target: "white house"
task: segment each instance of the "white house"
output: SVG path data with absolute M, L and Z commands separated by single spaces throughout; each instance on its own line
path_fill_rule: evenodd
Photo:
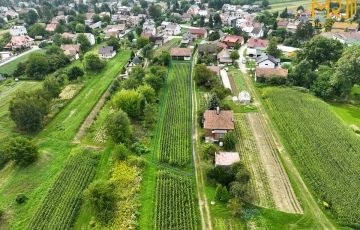
M 262 28 L 253 28 L 251 32 L 249 34 L 250 37 L 255 38 L 259 38 L 263 37 L 264 33 L 264 32 Z
M 240 92 L 238 97 L 241 104 L 249 104 L 251 102 L 251 98 L 250 94 L 246 91 L 241 91 L 243 92 Z
M 95 45 L 96 42 L 95 39 L 94 35 L 90 33 L 84 33 L 84 34 L 90 42 L 92 44 L 90 45 Z M 75 41 L 77 37 L 79 33 L 77 33 L 75 37 Z
M 260 56 L 261 56 L 262 52 L 261 54 L 261 51 L 258 50 L 253 48 L 247 48 L 246 51 L 246 57 L 249 58 L 256 58 Z
M 264 54 L 259 57 L 256 58 L 256 66 L 262 68 L 275 68 L 279 67 L 280 61 L 280 59 L 278 58 L 276 58 L 268 54 Z
M 114 50 L 114 47 L 110 46 L 103 46 L 99 48 L 98 53 L 100 58 L 105 59 L 109 59 L 113 58 L 116 54 L 116 50 Z
M 27 31 L 25 27 L 23 26 L 14 26 L 10 28 L 10 31 L 9 31 L 12 36 L 27 35 Z
M 179 24 L 175 23 L 170 23 L 166 26 L 165 31 L 166 31 L 168 35 L 177 35 L 181 33 L 181 28 Z

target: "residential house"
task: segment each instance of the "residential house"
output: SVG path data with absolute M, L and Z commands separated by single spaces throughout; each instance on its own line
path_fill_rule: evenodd
M 90 25 L 91 30 L 92 29 L 96 29 L 101 28 L 102 24 L 102 21 L 100 21 L 95 23 L 94 23 Z
M 119 33 L 124 34 L 126 29 L 126 25 L 124 24 L 118 24 L 114 25 L 107 25 L 106 30 L 112 29 L 116 29 Z
M 206 39 L 207 37 L 207 30 L 203 28 L 195 28 L 197 29 L 191 28 L 189 32 L 193 35 L 195 35 L 199 38 Z
M 127 23 L 129 16 L 127 15 L 119 15 L 118 17 L 118 21 L 119 21 L 123 24 L 127 24 Z
M 54 32 L 54 31 L 56 28 L 57 24 L 47 24 L 46 26 L 46 30 L 50 32 Z
M 83 33 L 87 38 L 90 42 L 91 45 L 95 45 L 96 42 L 95 39 L 94 35 L 90 33 Z M 75 39 L 76 41 L 76 37 L 77 37 L 79 33 L 78 33 L 74 36 L 76 36 Z
M 179 24 L 175 23 L 170 23 L 166 26 L 165 30 L 167 34 L 167 35 L 171 35 L 171 36 L 180 34 L 181 32 L 181 28 Z
M 76 35 L 74 34 L 69 33 L 65 32 L 64 33 L 60 35 L 65 38 L 69 38 L 73 41 L 71 42 L 75 42 Z
M 148 23 L 144 23 L 143 26 L 143 31 L 141 32 L 145 33 L 149 33 L 153 35 L 156 35 L 156 32 L 155 23 L 147 22 Z
M 154 47 L 156 48 L 162 46 L 164 43 L 164 37 L 160 36 L 155 36 L 151 35 L 149 38 L 149 41 L 153 43 L 154 43 Z
M 12 36 L 27 35 L 27 31 L 25 27 L 23 26 L 12 26 L 9 30 L 9 31 Z
M 286 28 L 289 23 L 289 21 L 285 20 L 279 20 L 277 23 L 278 28 L 282 28 L 280 27 Z
M 229 53 L 228 49 L 224 49 L 217 55 L 217 59 L 220 65 L 221 64 L 230 64 L 232 63 L 232 59 L 230 57 L 230 51 Z
M 188 9 L 186 13 L 193 15 L 197 15 L 198 14 L 200 9 L 198 5 L 191 5 L 189 9 Z
M 227 49 L 228 48 L 226 44 L 222 42 L 217 42 L 216 45 L 222 49 Z
M 131 25 L 129 26 L 134 27 L 138 25 L 140 21 L 140 17 L 139 16 L 135 16 L 131 15 L 133 16 L 128 17 L 126 24 Z
M 332 38 L 336 40 L 338 40 L 342 43 L 346 45 L 351 46 L 356 44 L 360 44 L 360 31 L 356 32 L 345 32 L 333 33 Z
M 297 50 L 300 50 L 300 48 L 291 47 L 291 46 L 278 45 L 277 48 L 282 51 L 283 55 L 288 56 L 293 56 Z
M 116 51 L 113 46 L 103 46 L 99 48 L 98 53 L 100 57 L 100 58 L 105 59 L 111 59 L 116 56 Z
M 150 33 L 146 33 L 142 32 L 140 36 L 141 37 L 145 38 L 150 39 L 150 37 L 153 35 Z
M 81 50 L 80 45 L 78 44 L 62 44 L 60 48 L 63 50 L 65 55 L 69 55 L 71 56 L 70 61 L 77 60 L 79 58 L 79 54 Z
M 12 37 L 9 43 L 6 44 L 5 47 L 2 47 L 6 50 L 22 49 L 26 49 L 31 48 L 34 43 L 34 39 L 26 35 L 22 35 L 18 36 L 12 36 Z
M 142 64 L 142 60 L 137 56 L 135 54 L 135 57 L 131 60 L 129 60 L 128 67 L 132 67 L 137 65 L 141 65 Z
M 252 48 L 254 48 L 260 50 L 266 50 L 268 45 L 268 42 L 270 41 L 262 39 L 251 38 L 248 40 L 247 47 Z
M 287 31 L 294 33 L 296 32 L 297 26 L 299 24 L 292 23 L 294 22 L 289 22 L 286 28 Z
M 113 28 L 106 30 L 104 40 L 106 40 L 110 39 L 111 36 L 118 38 L 119 38 L 119 31 L 117 29 Z
M 217 56 L 218 54 L 222 49 L 221 47 L 217 46 L 217 42 L 215 43 L 207 43 L 199 44 L 198 47 L 198 52 L 199 56 L 208 55 L 210 54 L 213 55 Z
M 191 18 L 191 14 L 187 13 L 183 13 L 183 15 L 181 17 L 182 21 L 186 22 L 190 22 Z
M 239 153 L 237 152 L 218 152 L 220 153 L 215 153 L 215 166 L 221 166 L 223 169 L 228 170 L 230 169 L 232 164 L 236 162 L 240 161 Z
M 191 60 L 192 53 L 192 49 L 190 48 L 171 48 L 170 53 L 172 60 Z
M 197 35 L 194 35 L 189 32 L 187 32 L 183 34 L 181 44 L 188 45 L 189 45 L 194 41 L 196 41 L 197 37 Z
M 357 32 L 359 28 L 359 24 L 354 22 L 355 23 L 343 22 L 334 22 L 332 26 L 331 32 Z
M 199 10 L 198 13 L 201 17 L 202 16 L 207 17 L 208 16 L 208 12 L 205 10 Z
M 238 44 L 243 45 L 244 43 L 244 38 L 241 36 L 231 35 L 227 35 L 223 41 L 222 42 L 228 46 L 230 49 L 230 47 L 234 47 L 236 43 L 240 43 Z
M 9 15 L 12 19 L 18 18 L 19 16 L 20 15 L 16 12 L 11 10 L 7 10 L 9 11 L 6 11 L 5 16 Z
M 264 32 L 262 28 L 255 28 L 255 26 L 249 34 L 250 37 L 255 38 L 260 38 L 264 36 Z
M 100 13 L 99 14 L 100 18 L 104 18 L 104 16 L 110 16 L 111 18 L 111 16 L 110 12 L 102 12 Z
M 246 58 L 256 58 L 260 56 L 261 56 L 262 52 L 259 50 L 252 48 L 247 48 L 246 51 Z
M 275 68 L 280 67 L 280 59 L 278 58 L 276 58 L 269 54 L 262 54 L 261 56 L 256 58 L 256 66 L 262 68 Z
M 217 74 L 217 76 L 220 76 L 220 67 L 218 66 L 206 66 L 206 67 Z
M 232 110 L 220 110 L 219 107 L 215 110 L 205 110 L 203 117 L 203 125 L 205 133 L 205 142 L 210 142 L 210 143 L 222 141 L 226 133 L 230 131 L 234 131 L 234 114 Z
M 288 70 L 287 69 L 277 68 L 261 68 L 257 67 L 255 73 L 255 81 L 262 81 L 262 79 L 267 79 L 274 75 L 281 76 L 285 78 L 286 79 L 288 74 Z
M 249 104 L 251 102 L 251 98 L 250 94 L 246 91 L 241 91 L 239 94 L 238 98 L 241 104 Z

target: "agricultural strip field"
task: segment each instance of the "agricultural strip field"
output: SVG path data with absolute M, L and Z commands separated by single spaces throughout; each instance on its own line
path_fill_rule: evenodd
M 61 173 L 59 175 L 55 182 L 48 192 L 38 209 L 33 216 L 27 229 L 70 229 L 72 226 L 76 218 L 82 202 L 83 190 L 87 188 L 89 184 L 94 178 L 97 167 L 100 157 L 100 155 L 95 153 L 88 149 L 77 148 L 72 150 L 71 154 Z
M 194 194 L 195 193 L 191 179 L 187 176 L 172 173 L 164 170 L 160 170 L 157 175 L 155 200 L 154 225 L 153 229 L 162 230 L 184 230 L 182 229 L 193 230 L 198 229 L 196 205 Z
M 36 50 L 32 52 L 30 52 L 9 62 L 1 66 L 0 67 L 0 73 L 5 74 L 9 74 L 13 73 L 13 72 L 17 67 L 18 63 L 26 61 L 31 54 L 34 53 L 38 53 L 45 54 L 46 50 L 42 49 L 43 50 Z
M 314 190 L 319 200 L 329 204 L 331 213 L 341 225 L 348 226 L 355 228 L 360 228 L 360 198 L 359 200 L 360 179 L 359 175 L 360 169 L 360 140 L 347 126 L 331 109 L 326 103 L 310 95 L 289 89 L 271 88 L 266 88 L 263 92 L 263 97 L 276 124 L 284 140 L 287 144 L 288 149 L 309 186 Z
M 167 80 L 166 91 L 163 98 L 160 121 L 158 125 L 159 137 L 157 141 L 157 147 L 156 151 L 157 159 L 159 162 L 168 164 L 174 166 L 185 168 L 189 166 L 192 162 L 191 115 L 191 105 L 190 101 L 191 89 L 190 91 L 191 85 L 190 64 L 185 64 L 178 63 L 176 64 L 171 64 L 171 69 Z
M 0 87 L 0 140 L 4 137 L 13 132 L 13 128 L 15 127 L 15 123 L 10 119 L 9 114 L 9 103 L 13 96 L 14 96 L 20 91 L 27 91 L 37 89 L 41 87 L 42 86 L 42 82 L 38 81 L 21 81 L 17 83 L 12 83 L 8 85 L 1 84 Z
M 275 0 L 276 3 L 273 3 L 273 1 L 269 1 L 270 3 L 271 9 L 267 10 L 270 12 L 274 12 L 279 11 L 280 14 L 287 6 L 288 11 L 289 10 L 296 10 L 298 6 L 302 5 L 303 6 L 305 10 L 311 10 L 312 8 L 312 1 L 310 0 L 302 0 L 298 1 L 288 0 Z M 327 1 L 323 0 L 319 0 L 315 2 L 317 2 L 321 5 L 325 3 Z
M 130 50 L 123 50 L 110 61 L 108 62 L 106 66 L 97 76 L 90 80 L 86 85 L 66 107 L 60 112 L 38 136 L 38 138 L 54 138 L 67 141 L 71 141 L 75 136 L 82 123 L 103 94 L 128 60 L 130 56 Z

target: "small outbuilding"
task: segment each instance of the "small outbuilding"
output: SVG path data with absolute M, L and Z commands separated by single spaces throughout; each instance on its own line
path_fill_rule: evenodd
M 242 91 L 241 93 L 240 91 L 238 98 L 239 98 L 239 102 L 242 104 L 249 104 L 251 102 L 251 98 L 250 94 L 246 91 Z
M 192 50 L 191 48 L 173 48 L 170 50 L 170 54 L 172 58 L 172 60 L 191 60 Z
M 236 162 L 240 161 L 239 153 L 237 152 L 218 152 L 220 153 L 215 153 L 215 166 L 220 166 L 227 170 L 230 169 L 231 165 Z

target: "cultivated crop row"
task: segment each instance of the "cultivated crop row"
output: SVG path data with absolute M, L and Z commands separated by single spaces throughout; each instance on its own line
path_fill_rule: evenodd
M 360 228 L 360 198 L 359 194 L 360 188 L 360 140 L 331 109 L 327 104 L 317 99 L 310 95 L 298 92 L 291 89 L 280 89 L 270 88 L 265 90 L 263 95 L 271 113 L 293 157 L 302 173 L 306 178 L 308 183 L 314 190 L 320 200 L 328 203 L 331 211 L 341 224 L 356 228 Z
M 34 230 L 35 229 L 71 229 L 82 203 L 82 198 L 83 190 L 86 189 L 89 184 L 93 179 L 95 175 L 97 166 L 100 156 L 87 149 L 77 149 L 72 152 L 64 168 L 49 191 L 31 220 L 28 229 Z
M 177 230 L 191 230 L 198 229 L 196 210 L 195 206 L 194 189 L 190 178 L 182 175 L 176 175 L 168 171 L 162 170 L 158 172 L 156 185 L 155 198 L 154 229 L 161 230 L 170 230 L 168 229 Z
M 160 132 L 160 137 L 158 141 L 159 148 L 158 153 L 160 162 L 167 163 L 171 165 L 184 167 L 191 162 L 191 129 L 190 90 L 190 66 L 187 64 L 172 64 L 172 70 L 168 80 L 167 91 L 165 98 L 163 110 L 163 117 Z

